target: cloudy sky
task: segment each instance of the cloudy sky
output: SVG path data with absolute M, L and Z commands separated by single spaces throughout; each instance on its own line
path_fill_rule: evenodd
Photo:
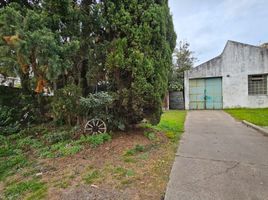
M 232 40 L 255 45 L 260 45 L 261 43 L 268 42 L 268 0 L 169 0 L 171 10 L 173 17 L 175 27 L 178 37 L 177 42 L 181 40 L 187 40 L 191 46 L 191 50 L 195 52 L 195 56 L 199 61 L 195 64 L 199 64 L 208 60 L 220 54 L 228 40 Z

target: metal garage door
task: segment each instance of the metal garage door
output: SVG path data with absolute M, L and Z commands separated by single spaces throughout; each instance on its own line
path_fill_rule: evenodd
M 190 109 L 222 109 L 223 105 L 222 104 L 222 79 L 220 78 L 209 78 L 205 79 L 194 79 L 190 80 L 190 89 L 189 93 L 190 101 Z

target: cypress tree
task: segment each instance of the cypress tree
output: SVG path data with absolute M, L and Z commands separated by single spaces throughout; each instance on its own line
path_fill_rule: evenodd
M 110 42 L 105 66 L 108 76 L 108 82 L 110 85 L 110 90 L 116 93 L 117 100 L 114 109 L 114 114 L 122 120 L 125 125 L 129 125 L 138 123 L 144 118 L 149 119 L 154 125 L 159 122 L 162 111 L 162 101 L 166 92 L 168 83 L 168 75 L 172 61 L 172 53 L 174 49 L 176 40 L 176 35 L 174 31 L 172 19 L 169 9 L 167 0 L 103 0 L 102 2 L 104 6 L 103 16 L 107 22 L 106 33 L 107 40 Z

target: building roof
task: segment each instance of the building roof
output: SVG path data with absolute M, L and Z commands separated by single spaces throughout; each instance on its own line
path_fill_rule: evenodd
M 235 41 L 231 40 L 228 40 L 221 54 L 211 59 L 200 64 L 193 68 L 195 68 L 199 67 L 206 63 L 211 62 L 217 59 L 221 58 L 221 57 L 225 51 L 226 47 L 227 49 L 228 44 L 232 43 L 237 45 L 241 45 L 247 47 L 259 48 L 262 49 L 267 47 L 262 45 L 260 46 L 259 46 L 248 44 Z M 268 43 L 264 43 L 264 45 L 268 45 Z

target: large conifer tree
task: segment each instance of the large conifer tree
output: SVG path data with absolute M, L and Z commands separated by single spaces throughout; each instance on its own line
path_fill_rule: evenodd
M 172 18 L 169 9 L 167 0 L 103 0 L 104 8 L 103 15 L 107 22 L 106 33 L 107 31 L 107 38 L 110 42 L 108 53 L 105 65 L 108 76 L 108 81 L 110 85 L 110 90 L 116 92 L 117 98 L 115 109 L 115 115 L 122 118 L 126 125 L 137 123 L 145 117 L 155 124 L 159 122 L 162 109 L 162 100 L 166 91 L 168 82 L 168 74 L 172 61 L 172 53 L 174 49 L 176 41 L 176 35 L 174 31 Z
M 29 91 L 34 90 L 41 92 L 44 85 L 54 86 L 54 91 L 70 83 L 75 84 L 83 90 L 83 96 L 87 96 L 90 92 L 95 92 L 92 88 L 97 85 L 104 85 L 107 91 L 114 95 L 115 99 L 113 107 L 109 111 L 115 121 L 119 121 L 127 126 L 138 123 L 145 118 L 149 119 L 154 124 L 158 123 L 162 112 L 162 100 L 167 89 L 168 81 L 168 75 L 172 62 L 172 54 L 176 41 L 176 36 L 167 0 L 83 0 L 79 1 L 67 0 L 45 0 L 41 1 L 26 1 L 26 7 L 6 1 L 5 7 L 0 9 L 0 50 L 0 73 L 15 73 L 21 77 L 24 89 Z

